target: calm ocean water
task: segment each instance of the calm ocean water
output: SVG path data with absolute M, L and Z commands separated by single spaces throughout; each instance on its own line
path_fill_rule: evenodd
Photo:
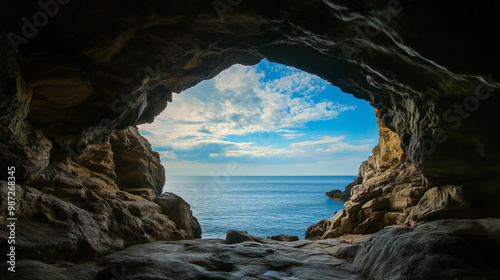
M 191 206 L 194 215 L 199 221 L 203 231 L 203 238 L 225 238 L 226 231 L 230 229 L 247 231 L 251 234 L 264 237 L 280 234 L 288 234 L 297 235 L 303 240 L 306 228 L 320 220 L 330 218 L 336 211 L 342 209 L 344 203 L 332 200 L 326 196 L 325 192 L 335 189 L 342 189 L 351 182 L 355 176 L 235 176 L 219 178 L 208 176 L 168 176 L 164 191 L 176 193 L 185 199 Z

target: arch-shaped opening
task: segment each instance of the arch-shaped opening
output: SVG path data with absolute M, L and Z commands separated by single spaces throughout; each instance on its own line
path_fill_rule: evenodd
M 306 232 L 309 239 L 335 237 L 345 233 L 375 232 L 387 226 L 402 224 L 416 228 L 383 231 L 372 240 L 370 254 L 355 259 L 369 278 L 380 279 L 404 278 L 461 277 L 469 275 L 498 279 L 498 266 L 489 259 L 478 261 L 478 251 L 489 257 L 498 252 L 498 219 L 500 215 L 498 179 L 500 154 L 498 133 L 494 132 L 498 117 L 497 44 L 494 35 L 498 20 L 493 4 L 458 5 L 444 1 L 437 4 L 420 1 L 130 1 L 109 0 L 34 1 L 6 1 L 0 29 L 0 149 L 0 170 L 16 165 L 16 193 L 25 198 L 18 214 L 18 224 L 27 229 L 17 244 L 16 257 L 47 262 L 91 260 L 139 242 L 199 238 L 199 225 L 189 212 L 189 206 L 174 194 L 159 195 L 164 183 L 164 173 L 158 156 L 134 126 L 150 122 L 165 108 L 173 92 L 183 91 L 235 64 L 254 64 L 264 58 L 315 74 L 348 93 L 370 102 L 377 110 L 380 140 L 371 157 L 361 165 L 352 197 L 337 214 L 310 227 Z M 208 264 L 205 270 L 220 269 L 223 273 L 236 267 L 213 259 L 211 253 L 208 262 L 198 261 L 193 265 Z M 0 172 L 3 205 L 9 205 L 4 194 L 14 173 Z M 331 255 L 299 262 L 304 269 L 323 261 L 331 263 Z M 96 278 L 110 278 L 116 274 L 98 264 L 101 270 Z M 5 226 L 2 230 L 0 250 L 8 249 Z M 214 4 L 230 3 L 221 17 Z M 199 279 L 206 278 L 209 272 L 191 268 Z M 367 253 L 352 246 L 345 254 Z M 470 258 L 455 248 L 471 248 Z M 402 270 L 410 261 L 418 261 L 406 270 Z M 253 256 L 262 256 L 263 251 L 255 249 Z M 63 270 L 54 268 L 59 279 Z M 432 235 L 432 244 L 427 243 L 430 231 Z M 440 267 L 455 267 L 452 272 Z
M 334 189 L 344 190 L 355 178 L 361 163 L 372 154 L 372 149 L 378 142 L 378 128 L 373 108 L 365 101 L 356 99 L 318 77 L 288 66 L 270 62 L 265 59 L 253 66 L 234 65 L 210 80 L 205 81 L 173 97 L 173 103 L 151 123 L 139 126 L 140 132 L 149 140 L 154 150 L 159 152 L 166 170 L 167 182 L 162 191 L 176 193 L 185 199 L 191 206 L 202 227 L 204 238 L 223 238 L 229 229 L 242 229 L 263 237 L 285 233 L 302 237 L 307 227 L 320 220 L 329 218 L 342 209 L 343 203 L 329 198 L 324 194 Z

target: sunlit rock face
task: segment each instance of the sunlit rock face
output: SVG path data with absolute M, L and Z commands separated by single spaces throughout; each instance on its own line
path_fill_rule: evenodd
M 432 3 L 421 1 L 147 1 L 90 0 L 52 1 L 50 7 L 34 0 L 12 1 L 2 1 L 3 25 L 0 29 L 0 146 L 5 152 L 1 154 L 0 167 L 18 166 L 17 181 L 24 189 L 41 197 L 50 196 L 44 203 L 59 204 L 73 214 L 87 208 L 88 218 L 99 223 L 97 229 L 110 237 L 98 245 L 89 241 L 77 243 L 93 249 L 84 252 L 104 252 L 128 243 L 164 239 L 194 238 L 199 229 L 180 229 L 155 201 L 164 179 L 158 157 L 131 126 L 149 122 L 167 106 L 173 92 L 179 92 L 215 75 L 234 64 L 255 64 L 262 58 L 292 66 L 317 75 L 355 96 L 369 101 L 378 110 L 381 127 L 381 143 L 371 160 L 374 177 L 382 180 L 372 184 L 368 175 L 344 208 L 317 237 L 329 237 L 345 232 L 372 232 L 391 224 L 413 224 L 446 217 L 463 217 L 476 218 L 500 216 L 498 178 L 500 167 L 499 134 L 494 131 L 499 116 L 498 47 L 494 36 L 500 24 L 496 14 L 498 4 L 489 2 L 461 6 L 451 1 Z M 26 211 L 26 218 L 48 215 L 47 209 L 40 207 L 36 215 Z M 384 132 L 400 142 L 384 142 Z M 78 222 L 64 218 L 71 227 L 77 227 Z M 370 187 L 384 194 L 370 194 Z M 2 171 L 0 178 L 5 181 L 7 175 Z
M 454 185 L 447 185 L 430 187 L 428 181 L 421 172 L 407 157 L 401 147 L 401 142 L 398 135 L 385 126 L 380 119 L 380 112 L 377 111 L 380 138 L 378 144 L 373 150 L 373 155 L 366 161 L 362 163 L 350 193 L 350 198 L 341 210 L 328 220 L 323 220 L 309 227 L 305 234 L 308 239 L 321 239 L 341 236 L 349 233 L 360 234 L 374 233 L 386 227 L 397 225 L 405 225 L 414 226 L 425 221 L 450 218 L 475 218 L 474 210 L 464 197 L 462 186 Z
M 380 137 L 379 143 L 373 150 L 373 155 L 361 164 L 356 181 L 360 183 L 351 188 L 351 196 L 342 209 L 328 220 L 323 220 L 309 227 L 306 232 L 306 238 L 312 239 L 338 237 L 348 233 L 363 234 L 376 232 L 385 227 L 397 224 L 402 225 L 413 221 L 407 220 L 409 213 L 418 203 L 428 188 L 426 183 L 418 169 L 407 158 L 401 147 L 400 139 L 397 134 L 389 130 L 378 118 L 379 132 Z

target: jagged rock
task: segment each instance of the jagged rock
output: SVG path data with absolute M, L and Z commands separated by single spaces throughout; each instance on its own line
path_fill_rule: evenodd
M 349 200 L 351 196 L 352 190 L 356 185 L 362 184 L 365 176 L 369 173 L 368 170 L 371 170 L 368 160 L 361 163 L 357 176 L 353 179 L 353 181 L 344 188 L 344 191 L 337 190 L 333 190 L 331 191 L 326 193 L 327 196 L 339 201 L 347 201 Z M 375 149 L 378 149 L 378 146 L 376 146 Z
M 84 260 L 90 260 L 97 256 L 111 252 L 113 244 L 106 232 L 105 226 L 96 221 L 90 213 L 70 203 L 60 200 L 52 195 L 43 193 L 29 187 L 16 186 L 15 193 L 17 200 L 15 215 L 18 219 L 16 223 L 16 258 L 41 260 L 45 262 L 54 262 L 62 260 L 78 262 Z M 3 226 L 0 230 L 0 249 L 7 252 L 9 231 Z M 7 186 L 6 182 L 0 182 L 1 190 L 1 205 L 7 205 Z M 0 218 L 6 222 L 7 216 L 6 210 L 0 213 Z M 7 261 L 4 253 L 1 257 L 2 262 Z
M 362 234 L 374 233 L 386 227 L 394 225 L 416 225 L 425 221 L 449 218 L 472 218 L 477 216 L 469 203 L 463 196 L 463 187 L 449 185 L 428 187 L 428 183 L 415 165 L 408 161 L 405 154 L 402 150 L 399 136 L 384 125 L 380 119 L 380 113 L 376 112 L 378 119 L 380 142 L 373 150 L 373 154 L 368 160 L 361 164 L 358 174 L 354 182 L 362 182 L 352 188 L 350 200 L 345 204 L 343 209 L 328 220 L 323 220 L 316 224 L 309 227 L 306 232 L 306 238 L 312 239 L 338 237 L 347 233 Z
M 2 25 L 0 25 L 0 113 L 0 135 L 4 136 L 10 134 L 19 135 L 21 130 L 20 126 L 24 121 L 29 111 L 30 102 L 32 97 L 32 91 L 26 84 L 20 72 L 14 53 L 8 40 L 5 40 L 6 36 L 6 33 Z
M 18 226 L 17 257 L 21 259 L 25 258 L 41 260 L 45 262 L 61 261 L 76 261 L 87 260 L 133 244 L 161 240 L 176 240 L 201 237 L 201 229 L 185 202 L 174 204 L 168 211 L 164 211 L 158 204 L 138 196 L 120 190 L 116 187 L 103 188 L 90 186 L 84 187 L 76 185 L 59 185 L 57 181 L 51 181 L 58 187 L 50 186 L 45 186 L 38 191 L 33 188 L 25 186 L 17 186 L 16 195 L 19 201 L 17 207 Z M 0 247 L 6 250 L 8 233 L 6 228 L 0 228 Z M 5 183 L 2 181 L 2 205 L 6 205 L 7 197 Z M 1 211 L 0 218 L 6 219 L 6 212 Z
M 162 208 L 162 213 L 168 216 L 171 221 L 175 222 L 177 229 L 186 233 L 182 237 L 182 239 L 188 238 L 190 239 L 197 238 L 201 238 L 202 231 L 197 219 L 192 215 L 189 204 L 185 201 L 179 196 L 172 193 L 166 192 L 159 196 L 154 199 L 154 202 L 158 204 Z
M 19 226 L 23 231 L 18 245 L 20 258 L 40 259 L 47 262 L 58 260 L 73 261 L 90 259 L 135 243 L 162 240 L 176 240 L 201 237 L 201 229 L 188 204 L 178 196 L 167 194 L 162 197 L 157 197 L 155 187 L 146 181 L 140 181 L 143 185 L 137 185 L 140 189 L 119 188 L 121 172 L 115 172 L 116 166 L 115 161 L 127 157 L 116 157 L 110 142 L 102 144 L 90 146 L 77 158 L 68 157 L 47 167 L 42 175 L 36 179 L 25 182 L 30 186 L 18 186 L 20 197 L 30 197 L 21 206 L 29 210 L 18 211 Z M 114 135 L 114 143 L 120 145 L 120 136 L 124 136 L 123 142 L 139 139 L 123 133 Z M 5 229 L 0 229 L 0 243 L 2 247 L 7 246 Z M 149 163 L 149 170 L 155 163 L 157 168 L 163 170 L 157 158 Z M 152 157 L 149 145 L 144 145 L 144 155 Z M 154 176 L 159 173 L 152 172 L 142 175 L 148 178 L 162 179 Z M 116 149 L 118 154 L 122 153 L 120 149 Z M 7 199 L 4 194 L 1 199 Z M 141 158 L 135 159 L 140 162 Z M 133 160 L 127 161 L 132 164 Z M 2 212 L 3 217 L 7 214 Z
M 0 166 L 1 170 L 6 170 L 13 165 L 16 169 L 16 181 L 19 183 L 23 183 L 29 180 L 37 178 L 43 173 L 44 169 L 48 166 L 49 162 L 50 151 L 52 147 L 52 143 L 45 137 L 41 131 L 27 122 L 24 122 L 20 124 L 17 134 L 7 135 L 3 135 L 0 139 L 0 149 L 3 151 L 0 154 Z M 7 172 L 0 172 L 0 179 L 7 180 Z
M 442 220 L 427 223 L 414 228 L 406 227 L 380 231 L 360 244 L 339 249 L 336 256 L 354 260 L 353 264 L 369 279 L 381 280 L 390 279 L 398 280 L 409 279 L 500 279 L 500 219 L 484 219 L 482 220 Z
M 101 144 L 94 144 L 88 145 L 82 155 L 79 156 L 78 161 L 79 165 L 97 173 L 103 174 L 117 182 L 117 177 L 115 171 L 116 167 L 115 165 L 114 154 L 112 150 L 112 145 L 108 142 Z
M 278 234 L 280 235 L 272 236 L 270 238 L 271 240 L 284 241 L 289 242 L 298 241 L 299 239 L 299 237 L 294 235 L 282 234 Z
M 140 135 L 138 129 L 133 127 L 130 127 L 124 130 L 116 131 L 111 135 L 110 142 L 113 150 L 116 167 L 117 183 L 121 189 L 126 189 L 130 188 L 134 189 L 141 188 L 151 189 L 155 190 L 158 195 L 162 193 L 162 190 L 165 183 L 165 173 L 164 168 L 161 164 L 160 158 L 158 153 L 153 151 L 148 141 Z
M 408 161 L 401 147 L 401 143 L 398 135 L 390 130 L 381 122 L 379 112 L 376 112 L 378 117 L 379 131 L 380 138 L 379 143 L 373 150 L 373 155 L 366 161 L 361 164 L 357 177 L 351 185 L 350 197 L 341 210 L 328 220 L 323 220 L 316 224 L 309 227 L 306 232 L 306 238 L 312 239 L 338 237 L 347 233 L 362 234 L 367 234 L 376 232 L 382 228 L 396 224 L 415 223 L 414 219 L 417 215 L 410 215 L 411 209 L 415 208 L 427 189 L 426 182 L 422 180 L 422 175 L 414 165 Z M 457 207 L 464 207 L 463 204 Z
M 33 179 L 40 175 L 49 163 L 50 149 L 52 148 L 52 144 L 45 136 L 39 128 L 33 126 L 28 122 L 25 119 L 29 111 L 32 95 L 32 91 L 30 87 L 26 85 L 9 42 L 5 39 L 6 35 L 2 25 L 0 23 L 0 151 L 0 170 L 5 171 L 8 167 L 12 166 L 16 167 L 16 182 L 23 183 L 27 180 Z M 7 172 L 0 172 L 0 180 L 7 180 Z

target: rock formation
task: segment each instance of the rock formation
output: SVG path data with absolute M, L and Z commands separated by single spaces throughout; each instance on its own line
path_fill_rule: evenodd
M 452 1 L 268 1 L 188 1 L 7 0 L 1 2 L 0 54 L 0 170 L 16 166 L 19 227 L 19 257 L 51 262 L 55 260 L 83 261 L 138 242 L 195 238 L 200 231 L 186 204 L 179 198 L 170 194 L 159 196 L 164 175 L 158 157 L 134 127 L 151 121 L 166 108 L 171 96 L 217 74 L 234 64 L 254 64 L 263 58 L 298 68 L 319 76 L 348 93 L 367 101 L 378 110 L 382 142 L 363 168 L 364 180 L 353 188 L 351 197 L 341 212 L 307 230 L 309 238 L 325 238 L 351 232 L 373 232 L 394 224 L 417 225 L 422 222 L 447 218 L 478 218 L 500 217 L 498 178 L 500 173 L 500 135 L 494 131 L 500 116 L 499 99 L 498 43 L 495 35 L 500 23 L 497 14 L 499 4 L 488 1 L 460 5 Z M 0 248 L 5 249 L 6 231 L 0 227 Z M 6 202 L 4 181 L 2 187 L 2 211 Z M 0 180 L 6 181 L 8 175 L 2 170 Z M 47 265 L 37 264 L 39 272 Z M 6 213 L 0 215 L 4 223 Z
M 373 150 L 373 155 L 366 161 L 361 164 L 357 177 L 351 185 L 361 182 L 351 187 L 350 199 L 345 203 L 344 208 L 328 220 L 323 220 L 309 227 L 306 232 L 306 237 L 311 239 L 337 237 L 349 233 L 359 234 L 373 233 L 387 226 L 416 222 L 409 217 L 411 212 L 417 205 L 427 190 L 426 183 L 418 170 L 407 158 L 401 147 L 401 143 L 397 134 L 389 130 L 378 118 L 379 132 L 380 137 L 379 143 Z M 433 209 L 439 211 L 444 209 Z
M 193 217 L 189 206 L 182 198 L 170 193 L 158 194 L 165 181 L 165 175 L 158 153 L 152 151 L 148 142 L 138 132 L 136 128 L 131 127 L 125 130 L 113 132 L 108 142 L 88 146 L 83 154 L 73 159 L 70 157 L 51 163 L 37 179 L 27 181 L 23 186 L 16 186 L 16 217 L 20 220 L 17 224 L 16 248 L 18 258 L 37 259 L 45 262 L 90 260 L 94 258 L 134 244 L 159 240 L 175 240 L 201 238 L 201 230 L 197 220 Z M 0 231 L 1 249 L 7 251 L 8 228 L 2 227 Z M 7 183 L 1 181 L 1 206 L 7 205 Z M 4 222 L 7 217 L 7 211 L 1 211 L 0 217 Z
M 294 235 L 283 234 L 279 234 L 279 235 L 269 237 L 271 238 L 269 239 L 280 241 L 284 241 L 288 242 L 299 241 L 299 237 Z
M 363 181 L 364 172 L 366 168 L 365 166 L 368 164 L 368 161 L 364 161 L 361 165 L 358 172 L 357 176 L 353 179 L 353 182 L 352 182 L 345 187 L 343 191 L 336 189 L 333 190 L 325 193 L 328 197 L 330 197 L 335 200 L 340 201 L 347 201 L 349 200 L 351 196 L 351 192 L 353 187 L 362 183 Z
M 432 222 L 413 228 L 404 227 L 381 231 L 370 238 L 359 244 L 341 248 L 336 254 L 336 256 L 352 260 L 355 266 L 369 279 L 496 279 L 500 278 L 500 219 L 483 219 L 481 220 L 441 220 Z
M 386 227 L 396 225 L 416 225 L 424 221 L 449 218 L 463 218 L 474 217 L 473 210 L 468 202 L 464 199 L 462 186 L 453 185 L 436 186 L 429 189 L 429 183 L 420 171 L 407 157 L 401 147 L 401 142 L 398 135 L 385 126 L 380 119 L 380 113 L 376 112 L 379 128 L 379 143 L 373 150 L 373 155 L 361 164 L 358 174 L 353 183 L 351 183 L 350 199 L 346 202 L 343 209 L 327 220 L 323 220 L 309 227 L 306 232 L 306 238 L 312 239 L 338 237 L 348 233 L 361 234 L 374 233 Z
M 351 185 L 354 183 L 352 183 L 347 186 L 346 187 L 344 191 L 338 190 L 340 189 L 335 189 L 326 193 L 324 194 L 331 198 L 338 201 L 345 201 L 349 200 L 350 196 L 350 192 L 352 188 Z

